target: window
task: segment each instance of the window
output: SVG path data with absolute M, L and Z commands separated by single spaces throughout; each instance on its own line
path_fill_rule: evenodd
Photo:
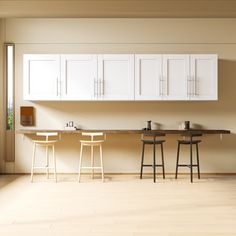
M 6 109 L 7 126 L 6 124 L 7 130 L 13 130 L 14 128 L 14 108 L 13 103 L 14 105 L 14 44 L 5 44 L 6 46 L 6 98 L 7 104 L 6 103 L 7 111 Z

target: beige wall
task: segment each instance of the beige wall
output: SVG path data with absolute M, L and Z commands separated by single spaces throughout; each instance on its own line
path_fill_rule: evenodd
M 73 120 L 80 124 L 82 128 L 108 128 L 140 129 L 145 126 L 146 120 L 151 120 L 162 124 L 163 128 L 177 128 L 179 121 L 188 120 L 208 128 L 230 129 L 233 134 L 224 136 L 222 142 L 216 134 L 204 137 L 201 146 L 201 167 L 203 172 L 235 172 L 236 160 L 236 138 L 234 134 L 236 130 L 236 48 L 236 33 L 235 29 L 236 19 L 6 19 L 6 40 L 16 43 L 16 129 L 22 128 L 19 123 L 19 106 L 24 105 L 33 105 L 36 109 L 36 128 L 62 128 L 66 121 Z M 36 102 L 22 101 L 22 57 L 23 53 L 217 53 L 219 57 L 219 101 L 207 102 L 84 102 Z M 139 135 L 108 135 L 107 142 L 104 147 L 105 163 L 105 172 L 138 172 L 141 152 L 140 139 Z M 57 147 L 58 167 L 60 172 L 76 172 L 78 165 L 79 143 L 79 136 L 63 135 L 60 143 Z M 32 147 L 31 139 L 18 134 L 16 138 L 16 172 L 29 172 Z M 168 172 L 174 172 L 176 153 L 176 136 L 168 136 L 165 147 L 166 167 Z M 186 160 L 188 156 L 186 150 L 183 154 Z

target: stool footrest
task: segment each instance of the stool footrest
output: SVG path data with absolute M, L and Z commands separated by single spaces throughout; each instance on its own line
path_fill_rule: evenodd
M 56 169 L 53 167 L 48 167 L 44 166 L 46 167 L 33 167 L 33 169 Z
M 153 167 L 154 165 L 148 164 L 144 164 L 141 166 L 146 167 Z M 155 165 L 157 167 L 162 167 L 164 165 Z
M 180 165 L 179 163 L 178 167 L 189 167 L 190 169 L 191 165 L 183 164 Z M 192 165 L 192 167 L 199 167 L 197 166 L 199 165 L 196 164 Z
M 81 169 L 102 169 L 102 167 L 81 167 Z

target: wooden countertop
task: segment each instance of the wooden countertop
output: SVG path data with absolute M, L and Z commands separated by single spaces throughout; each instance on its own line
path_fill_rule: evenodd
M 107 134 L 141 134 L 146 132 L 150 132 L 153 133 L 158 132 L 166 134 L 185 134 L 192 133 L 211 134 L 230 134 L 230 130 L 212 129 L 194 129 L 184 130 L 172 129 L 152 130 L 144 130 L 124 129 L 103 129 L 97 130 L 93 129 L 89 130 L 60 130 L 40 129 L 19 129 L 21 130 L 16 130 L 16 134 L 34 134 L 37 132 L 58 132 L 62 134 L 79 134 L 83 132 L 103 132 Z

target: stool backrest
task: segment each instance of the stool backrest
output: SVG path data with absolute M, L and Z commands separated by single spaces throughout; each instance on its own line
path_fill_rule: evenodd
M 185 139 L 191 139 L 191 137 L 194 141 L 194 137 L 201 137 L 202 135 L 202 133 L 188 133 L 180 135 Z
M 91 141 L 94 141 L 94 137 L 97 137 L 102 136 L 105 140 L 106 137 L 103 132 L 82 132 L 82 136 L 89 136 L 91 139 Z
M 142 139 L 149 138 L 150 139 L 151 137 L 154 141 L 155 140 L 159 137 L 161 137 L 165 136 L 165 133 L 157 132 L 144 132 L 142 135 Z
M 49 139 L 49 137 L 53 137 L 58 136 L 58 132 L 37 132 L 36 134 L 37 136 L 41 136 L 45 137 L 46 141 L 50 140 Z

